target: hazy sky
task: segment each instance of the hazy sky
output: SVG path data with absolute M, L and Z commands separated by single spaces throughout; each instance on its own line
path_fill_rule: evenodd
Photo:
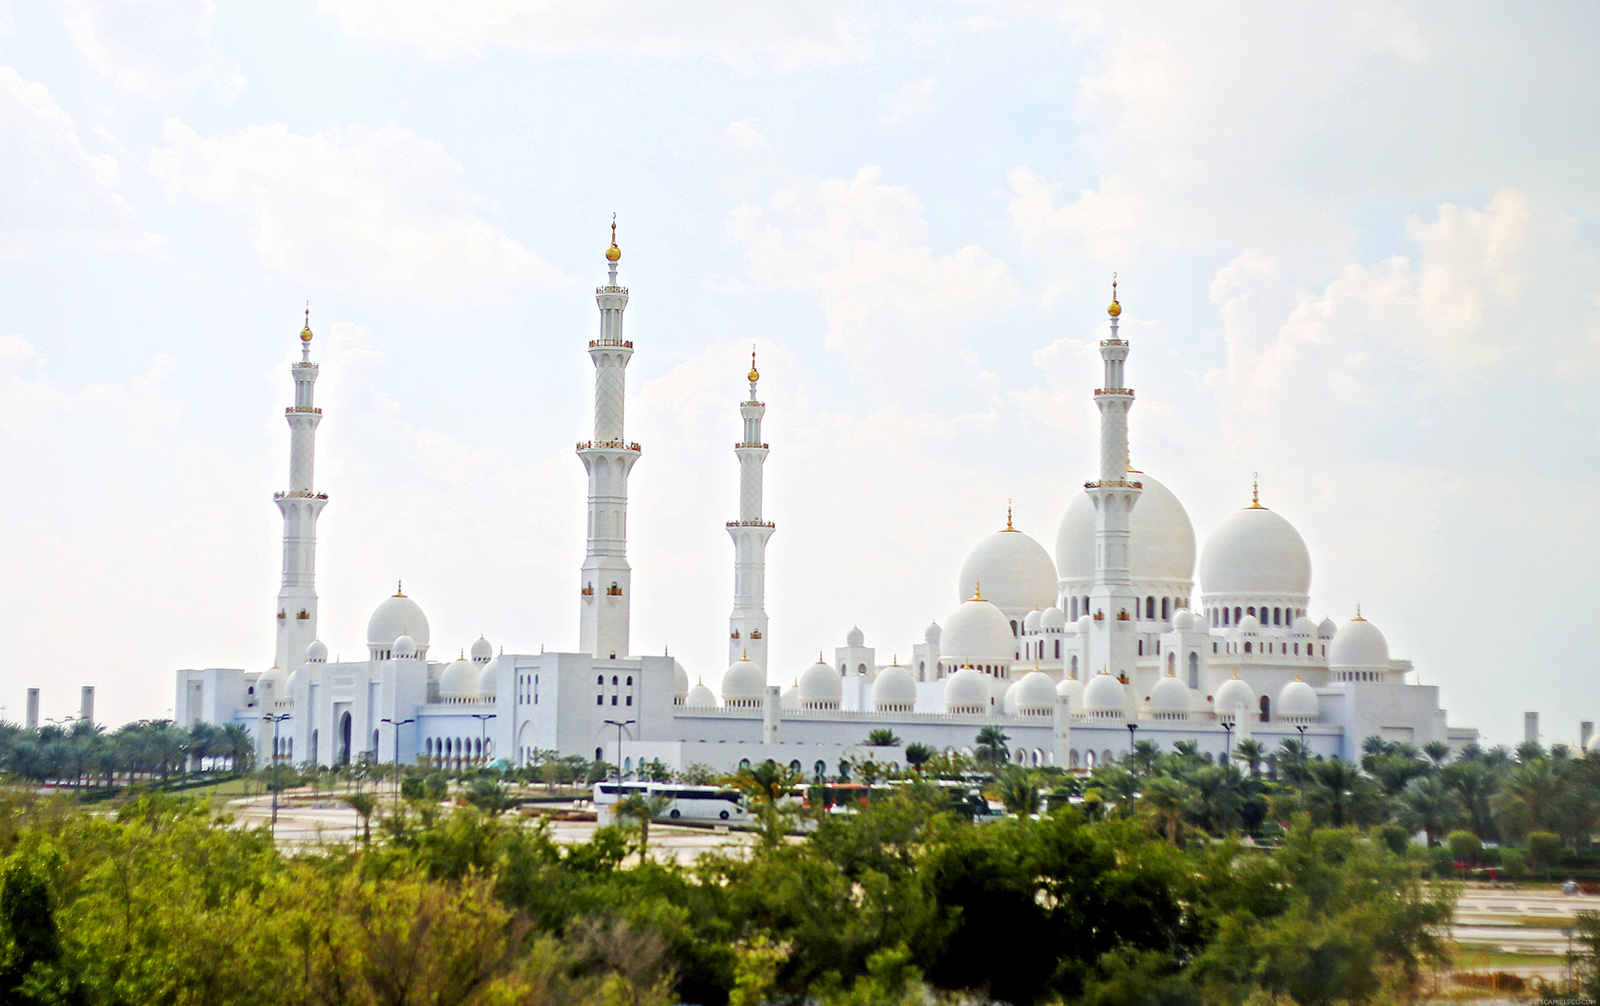
M 289 364 L 308 298 L 321 373 L 318 487 L 332 496 L 320 524 L 321 635 L 337 656 L 362 654 L 367 616 L 400 577 L 431 618 L 434 655 L 447 656 L 483 633 L 510 652 L 575 646 L 585 480 L 571 448 L 590 431 L 590 338 L 611 213 L 617 213 L 632 340 L 628 434 L 645 448 L 630 485 L 635 650 L 673 649 L 694 676 L 719 681 L 731 593 L 738 412 L 751 343 L 759 344 L 766 419 L 772 681 L 783 684 L 857 622 L 884 658 L 901 655 L 957 603 L 960 560 L 1015 504 L 1018 525 L 1053 551 L 1059 516 L 1095 467 L 1096 353 L 1112 270 L 1121 276 L 1135 463 L 1178 493 L 1203 539 L 1261 480 L 1263 501 L 1297 525 L 1313 552 L 1313 614 L 1344 620 L 1358 603 L 1461 723 L 1514 743 L 1524 709 L 1543 712 L 1547 740 L 1575 740 L 1579 718 L 1600 719 L 1594 633 L 1600 597 L 1600 8 L 1578 4 L 1208 3 L 719 3 L 706 0 L 284 0 L 216 5 L 202 0 L 0 0 L 0 450 L 12 485 L 0 497 L 0 704 L 18 720 L 25 686 L 42 686 L 46 717 L 74 712 L 78 684 L 97 684 L 102 720 L 167 715 L 177 668 L 270 664 L 282 525 L 270 495 L 287 484 Z

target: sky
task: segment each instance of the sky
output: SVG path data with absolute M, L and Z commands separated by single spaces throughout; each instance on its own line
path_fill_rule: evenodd
M 585 480 L 572 446 L 592 430 L 590 339 L 613 213 L 631 298 L 628 436 L 645 448 L 629 485 L 635 651 L 670 651 L 712 686 L 725 668 L 739 415 L 753 345 L 766 403 L 771 681 L 783 684 L 858 623 L 882 657 L 901 657 L 959 602 L 961 559 L 1006 516 L 1052 551 L 1062 512 L 1096 467 L 1096 351 L 1115 272 L 1130 355 L 1132 460 L 1185 503 L 1201 542 L 1251 491 L 1297 526 L 1313 554 L 1312 614 L 1345 620 L 1358 604 L 1461 724 L 1515 744 L 1525 709 L 1542 712 L 1546 741 L 1576 741 L 1579 719 L 1600 719 L 1596 656 L 1586 646 L 1600 603 L 1600 9 L 1591 4 L 1137 2 L 726 3 L 709 0 L 280 0 L 270 5 L 181 0 L 0 0 L 0 449 L 11 484 L 0 500 L 0 712 L 17 721 L 26 687 L 41 687 L 46 718 L 75 713 L 78 685 L 95 684 L 101 721 L 170 716 L 176 668 L 271 664 L 282 526 L 271 493 L 287 486 L 289 366 L 309 301 L 324 418 L 318 434 L 320 633 L 336 657 L 362 654 L 367 616 L 401 579 L 429 616 L 436 657 L 484 636 L 510 653 L 576 646 Z

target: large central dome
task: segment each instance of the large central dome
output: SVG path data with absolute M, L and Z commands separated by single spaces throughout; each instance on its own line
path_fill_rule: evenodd
M 1308 595 L 1311 576 L 1309 551 L 1296 529 L 1282 516 L 1257 504 L 1234 512 L 1208 538 L 1201 562 L 1201 585 L 1205 595 L 1281 595 L 1299 598 Z
M 1196 549 L 1193 526 L 1184 508 L 1173 493 L 1153 477 L 1141 472 L 1129 472 L 1129 479 L 1142 483 L 1142 492 L 1132 512 L 1131 576 L 1135 583 L 1164 580 L 1192 584 Z M 1088 495 L 1079 493 L 1067 508 L 1059 529 L 1056 550 L 1056 564 L 1063 585 L 1092 583 L 1095 576 L 1095 509 Z
M 957 588 L 957 600 L 967 600 L 977 590 L 1010 618 L 1019 619 L 1036 608 L 1042 609 L 1055 604 L 1057 596 L 1057 572 L 1044 548 L 1031 537 L 1010 527 L 1008 521 L 1008 528 L 989 535 L 971 552 L 963 565 Z

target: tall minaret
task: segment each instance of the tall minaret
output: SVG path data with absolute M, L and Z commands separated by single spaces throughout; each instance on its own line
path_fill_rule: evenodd
M 586 557 L 581 572 L 580 650 L 602 658 L 628 655 L 632 572 L 626 558 L 627 477 L 640 455 L 640 445 L 624 441 L 625 369 L 632 355 L 632 343 L 623 340 L 623 314 L 628 301 L 628 289 L 617 285 L 617 269 L 621 255 L 612 221 L 612 242 L 605 253 L 609 266 L 608 284 L 598 288 L 596 298 L 601 314 L 600 336 L 589 343 L 589 354 L 595 367 L 594 439 L 576 445 L 588 475 L 588 525 Z
M 313 337 L 307 308 L 305 325 L 301 333 L 302 359 L 291 367 L 295 388 L 295 403 L 285 410 L 291 432 L 290 489 L 274 494 L 284 522 L 282 576 L 277 613 L 277 640 L 275 666 L 286 671 L 305 661 L 307 647 L 317 636 L 317 597 L 314 586 L 316 538 L 316 523 L 328 497 L 313 489 L 315 433 L 322 417 L 320 409 L 314 407 L 314 387 L 320 368 L 308 358 Z
M 744 436 L 734 449 L 740 465 L 740 503 L 738 520 L 726 524 L 735 548 L 735 572 L 734 605 L 730 618 L 729 663 L 746 658 L 768 671 L 768 617 L 764 609 L 765 547 L 776 527 L 762 519 L 763 469 L 769 447 L 761 440 L 761 424 L 766 405 L 757 399 L 758 373 L 753 349 L 751 369 L 748 374 L 750 398 L 741 404 Z
M 1133 391 L 1125 386 L 1124 367 L 1129 345 L 1118 337 L 1120 309 L 1113 280 L 1113 298 L 1109 306 L 1110 337 L 1099 343 L 1104 369 L 1103 386 L 1095 390 L 1095 400 L 1101 416 L 1099 479 L 1084 485 L 1096 509 L 1096 573 L 1090 601 L 1092 616 L 1088 674 L 1104 669 L 1115 675 L 1134 676 L 1136 657 L 1135 610 L 1138 600 L 1131 587 L 1131 513 L 1141 494 L 1141 483 L 1130 480 L 1127 417 L 1134 400 Z

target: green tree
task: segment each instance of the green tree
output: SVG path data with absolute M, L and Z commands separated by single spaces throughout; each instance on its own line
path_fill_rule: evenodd
M 1459 796 L 1440 775 L 1429 775 L 1412 779 L 1399 794 L 1399 822 L 1411 832 L 1421 831 L 1425 833 L 1426 844 L 1431 848 L 1439 836 L 1465 821 L 1466 815 Z
M 1237 760 L 1242 762 L 1248 767 L 1250 776 L 1254 779 L 1260 778 L 1260 765 L 1266 759 L 1267 753 L 1265 747 L 1252 737 L 1238 741 L 1234 746 L 1233 756 Z
M 343 801 L 358 814 L 362 825 L 362 840 L 364 844 L 370 844 L 371 838 L 370 820 L 377 807 L 376 797 L 372 793 L 365 791 L 359 791 L 345 797 Z
M 890 728 L 876 728 L 870 731 L 864 743 L 869 747 L 894 747 L 901 745 L 901 740 Z
M 1040 799 L 1040 789 L 1030 773 L 1020 768 L 1010 768 L 1001 771 L 995 779 L 994 792 L 996 797 L 1010 814 L 1026 818 L 1037 812 Z
M 918 742 L 913 742 L 905 746 L 904 753 L 906 761 L 913 769 L 920 771 L 931 760 L 937 755 L 936 750 L 928 745 Z
M 1007 763 L 1009 759 L 1008 737 L 999 726 L 990 725 L 981 728 L 976 737 L 975 744 L 976 761 L 979 765 L 991 768 Z
M 1552 830 L 1560 815 L 1564 794 L 1564 781 L 1548 760 L 1540 758 L 1522 761 L 1506 774 L 1497 792 L 1490 800 L 1498 832 L 1516 842 L 1531 832 Z
M 1141 803 L 1161 825 L 1169 841 L 1176 846 L 1182 843 L 1182 827 L 1185 817 L 1190 813 L 1194 799 L 1194 790 L 1181 779 L 1171 776 L 1158 776 L 1145 783 L 1141 797 Z
M 616 816 L 637 822 L 640 832 L 640 857 L 648 856 L 649 829 L 651 822 L 660 816 L 670 802 L 669 798 L 659 794 L 652 795 L 640 792 L 634 792 L 621 797 L 614 806 L 614 812 Z

